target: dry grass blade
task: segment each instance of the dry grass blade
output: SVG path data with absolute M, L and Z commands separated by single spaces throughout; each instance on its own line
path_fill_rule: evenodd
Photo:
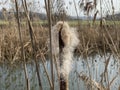
M 109 86 L 111 86 L 113 82 L 114 82 L 118 75 L 116 75 L 110 82 Z
M 104 77 L 105 81 L 106 83 L 107 81 L 107 86 L 108 90 L 110 90 L 110 85 L 108 77 L 108 67 L 110 60 L 111 54 L 107 59 L 106 61 L 105 59 L 105 68 L 103 74 L 102 72 L 102 76 L 101 83 Z
M 110 60 L 111 54 L 105 62 L 105 68 L 104 73 L 107 72 L 108 67 Z
M 109 33 L 107 28 L 105 28 L 105 30 L 109 38 L 112 43 L 113 50 L 116 55 L 119 56 L 119 54 L 116 46 L 111 35 L 110 36 L 110 31 Z M 112 50 L 112 49 L 111 48 L 111 50 Z
M 22 47 L 18 47 L 18 48 L 15 54 L 11 63 L 12 64 L 17 60 L 20 58 L 20 53 L 19 55 L 21 48 Z M 26 43 L 23 47 L 24 49 L 30 45 L 30 41 Z
M 93 24 L 94 25 L 97 15 L 99 11 L 97 10 L 95 14 L 94 13 Z
M 98 89 L 99 90 L 108 90 L 106 88 L 97 82 L 95 81 L 83 74 L 79 74 L 77 71 L 77 73 L 80 79 L 82 79 L 87 85 L 91 85 Z
M 47 71 L 48 71 L 45 66 L 44 60 L 45 62 L 46 60 L 43 54 L 43 53 L 40 52 L 40 53 L 41 54 L 36 56 L 38 59 L 39 55 L 41 58 L 42 64 L 43 66 L 48 79 L 50 87 L 53 87 L 52 82 L 49 75 Z

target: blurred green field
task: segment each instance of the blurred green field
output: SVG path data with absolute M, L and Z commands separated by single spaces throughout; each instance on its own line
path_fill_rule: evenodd
M 9 23 L 9 21 L 0 20 L 0 25 L 8 25 Z
M 92 25 L 93 24 L 93 20 L 88 20 L 90 21 L 86 20 L 69 20 L 71 21 L 66 21 L 68 22 L 70 26 L 76 26 L 80 24 L 81 25 L 87 25 L 91 24 Z M 35 25 L 44 25 L 42 26 L 46 25 L 44 26 L 48 25 L 48 21 L 46 20 L 40 20 L 38 21 L 32 21 L 32 24 Z M 105 20 L 107 21 L 103 21 L 103 25 L 119 25 L 120 23 L 120 21 L 111 21 Z M 0 20 L 0 25 L 7 25 L 12 24 L 11 21 L 8 21 Z M 94 22 L 95 25 L 99 25 L 100 23 L 100 21 L 98 20 Z M 22 21 L 21 24 L 23 25 L 27 22 L 24 21 Z M 13 20 L 12 22 L 14 22 Z
M 76 20 L 72 20 L 74 21 L 68 21 L 68 23 L 72 26 L 80 24 L 84 25 L 93 24 L 93 20 L 90 21 L 86 20 L 78 20 L 80 21 Z M 120 23 L 120 21 L 109 21 L 105 20 L 107 21 L 103 21 L 104 26 L 105 24 L 108 25 L 119 25 Z M 94 22 L 94 24 L 99 25 L 100 24 L 100 20 L 98 20 Z

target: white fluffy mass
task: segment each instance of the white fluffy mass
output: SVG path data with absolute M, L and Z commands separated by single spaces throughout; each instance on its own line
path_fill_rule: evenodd
M 56 44 L 57 46 L 59 41 L 58 34 L 60 31 L 61 29 L 61 38 L 64 43 L 64 46 L 61 53 L 59 53 L 60 55 L 60 61 L 58 62 L 62 62 L 62 65 L 60 67 L 60 73 L 61 73 L 65 76 L 69 74 L 71 70 L 73 55 L 73 53 L 75 49 L 79 42 L 78 36 L 74 28 L 70 28 L 67 22 L 65 22 L 59 21 L 54 27 L 53 25 L 52 31 L 53 33 L 57 33 L 53 35 L 58 37 L 54 38 L 53 36 L 53 40 L 54 39 L 52 43 L 54 43 L 52 44 L 58 43 Z

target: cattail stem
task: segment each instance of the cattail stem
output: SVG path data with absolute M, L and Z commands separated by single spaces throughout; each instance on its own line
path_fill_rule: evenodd
M 60 90 L 68 90 L 68 77 L 64 77 L 61 72 L 60 77 Z

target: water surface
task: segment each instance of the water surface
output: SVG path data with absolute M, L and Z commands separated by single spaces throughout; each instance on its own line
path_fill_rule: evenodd
M 102 75 L 105 69 L 105 61 L 109 58 L 107 57 L 102 57 L 98 55 L 94 57 L 90 57 L 87 59 L 78 58 L 74 58 L 75 60 L 73 61 L 72 70 L 69 76 L 69 90 L 89 90 L 89 86 L 87 85 L 85 81 L 84 81 L 79 77 L 79 73 L 81 75 L 84 75 L 90 78 L 96 82 L 101 84 L 102 77 L 103 77 Z M 3 66 L 3 63 L 0 67 L 0 90 L 26 90 L 26 85 L 25 81 L 24 72 L 22 64 L 15 67 L 9 66 L 4 64 Z M 110 86 L 110 90 L 119 90 L 120 84 L 120 63 L 116 59 L 111 56 L 107 69 L 107 74 L 108 78 L 107 79 L 110 83 L 113 80 L 112 84 Z M 36 73 L 35 66 L 34 62 L 30 62 L 32 63 L 27 64 L 28 73 L 30 84 L 31 90 L 39 90 L 38 80 L 37 77 Z M 43 88 L 43 90 L 50 90 L 50 87 L 47 79 L 46 74 L 42 65 L 43 64 L 39 64 L 40 66 L 40 72 L 41 80 Z M 58 90 L 59 86 L 58 84 L 57 75 L 56 75 L 55 76 L 55 90 Z M 50 76 L 50 63 L 48 60 L 45 64 L 49 74 Z M 107 80 L 106 82 L 104 77 L 103 80 L 102 84 L 107 87 L 108 85 Z M 56 73 L 55 71 L 55 75 Z M 114 81 L 113 79 L 114 77 Z

